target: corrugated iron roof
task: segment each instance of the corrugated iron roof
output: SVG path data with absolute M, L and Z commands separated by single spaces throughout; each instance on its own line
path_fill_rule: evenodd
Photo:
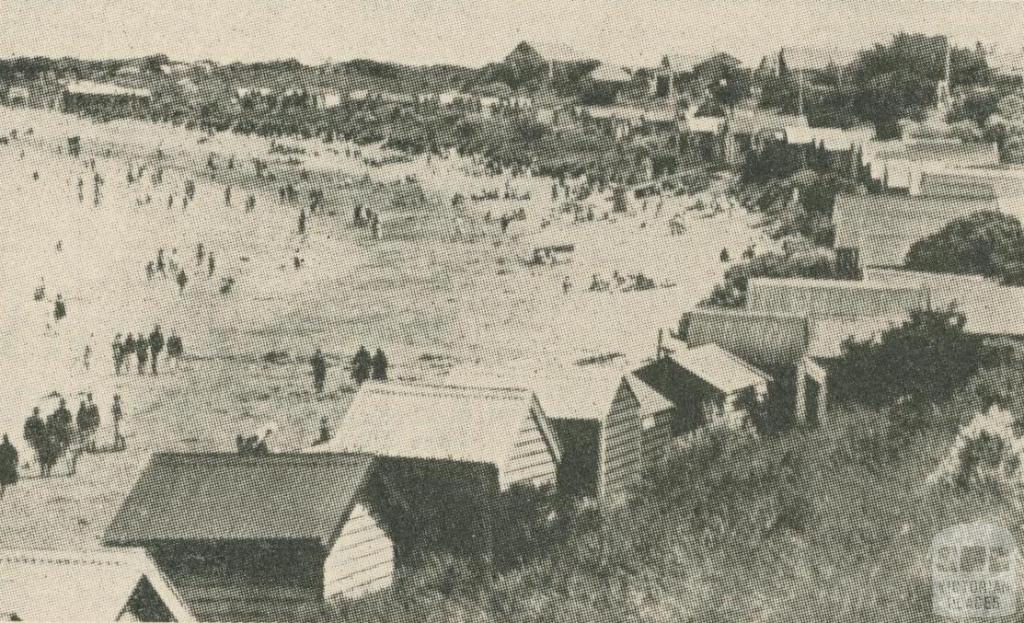
M 805 357 L 809 343 L 809 322 L 807 316 L 800 314 L 770 313 L 741 310 L 698 309 L 691 312 L 685 338 L 691 348 L 709 344 L 716 344 L 757 368 L 770 371 L 777 367 L 791 365 Z
M 121 616 L 140 583 L 147 581 L 176 621 L 195 621 L 194 617 L 145 552 L 139 549 L 120 549 L 94 552 L 36 551 L 0 551 L 0 611 L 16 615 L 24 621 L 94 622 L 115 621 Z
M 858 195 L 842 194 L 837 197 L 833 211 L 833 221 L 835 228 L 834 248 L 858 249 L 861 266 L 901 266 L 910 247 L 914 242 L 935 233 L 952 220 L 984 210 L 999 210 L 999 203 L 996 199 L 974 198 L 912 196 L 897 194 Z
M 1024 336 L 1024 288 L 1004 286 L 980 276 L 934 273 L 889 269 L 865 268 L 864 280 L 890 284 L 907 284 L 925 288 L 929 293 L 932 309 L 946 309 L 953 303 L 967 318 L 966 331 L 978 335 Z
M 747 298 L 747 308 L 752 311 L 802 313 L 814 317 L 859 317 L 906 313 L 910 310 L 924 308 L 927 304 L 927 292 L 919 287 L 849 280 L 794 278 L 777 279 L 773 278 L 753 278 L 748 281 Z
M 769 376 L 716 344 L 707 344 L 677 353 L 671 357 L 680 365 L 710 385 L 727 394 L 752 386 L 769 381 Z
M 542 431 L 547 437 L 555 459 L 559 458 L 557 442 L 532 391 L 519 387 L 487 387 L 451 386 L 386 382 L 369 382 L 363 384 L 337 428 L 334 440 L 310 450 L 314 452 L 354 451 L 390 456 L 460 460 L 490 463 L 502 468 L 513 453 L 520 432 L 535 407 Z
M 347 518 L 359 490 L 369 475 L 374 460 L 371 456 L 355 454 L 275 454 L 260 456 L 246 456 L 235 454 L 186 454 L 162 453 L 154 455 L 105 533 L 104 542 L 109 545 L 131 545 L 170 540 L 316 540 L 329 548 Z

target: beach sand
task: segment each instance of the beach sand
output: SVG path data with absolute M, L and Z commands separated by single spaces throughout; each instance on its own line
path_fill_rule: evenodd
M 228 135 L 208 137 L 182 129 L 130 121 L 100 124 L 48 111 L 0 109 L 0 135 L 17 128 L 20 139 L 0 148 L 0 431 L 9 433 L 25 464 L 35 460 L 22 437 L 22 424 L 35 405 L 52 411 L 51 391 L 66 395 L 73 414 L 84 392 L 92 392 L 101 410 L 100 445 L 112 442 L 109 409 L 114 392 L 121 395 L 129 412 L 123 426 L 128 450 L 83 455 L 75 477 L 36 478 L 31 464 L 0 505 L 0 546 L 98 548 L 103 531 L 153 451 L 233 451 L 235 435 L 277 424 L 270 445 L 275 452 L 302 450 L 317 436 L 321 418 L 336 424 L 356 390 L 345 367 L 359 345 L 386 350 L 393 378 L 440 381 L 452 366 L 489 366 L 526 358 L 565 368 L 584 358 L 619 353 L 610 365 L 621 367 L 654 355 L 658 329 L 674 327 L 681 313 L 706 296 L 725 270 L 717 255 L 724 246 L 734 258 L 751 242 L 768 249 L 752 217 L 738 210 L 706 219 L 688 212 L 686 234 L 669 236 L 668 219 L 697 197 L 670 198 L 656 219 L 653 206 L 602 220 L 611 203 L 597 196 L 595 222 L 575 224 L 550 200 L 551 179 L 519 177 L 508 181 L 517 193 L 531 192 L 531 200 L 475 202 L 452 208 L 451 196 L 504 188 L 506 178 L 476 176 L 468 158 L 424 159 L 373 168 L 344 155 L 345 145 L 295 140 L 280 143 L 305 149 L 300 166 L 270 153 L 268 139 Z M 160 376 L 114 375 L 110 345 L 116 333 L 149 333 L 155 324 L 182 335 L 188 357 L 179 371 L 164 368 Z M 666 286 L 639 292 L 586 292 L 592 274 L 608 280 L 615 269 L 624 275 L 640 272 Z M 540 241 L 563 240 L 577 246 L 571 264 L 527 268 L 520 260 Z M 145 265 L 162 248 L 185 268 L 189 281 L 182 296 L 171 278 L 146 279 Z M 383 214 L 382 241 L 350 222 L 355 202 Z M 308 356 L 319 346 L 330 364 L 325 395 L 313 394 Z M 297 234 L 297 216 L 310 188 L 324 189 L 327 204 L 308 219 L 306 236 Z M 497 216 L 523 207 L 528 219 L 513 223 L 505 236 L 483 214 Z M 251 157 L 270 161 L 274 182 L 254 179 Z M 90 158 L 105 180 L 100 205 L 93 205 Z M 217 256 L 214 278 L 196 260 L 197 243 Z M 291 181 L 302 192 L 301 202 L 279 201 L 276 188 Z M 180 200 L 185 179 L 197 180 L 197 198 L 184 210 Z M 54 323 L 52 302 L 59 292 L 68 303 L 68 317 Z M 84 153 L 77 159 L 66 155 L 66 137 L 81 135 Z M 141 182 L 127 184 L 127 163 L 149 167 Z M 153 187 L 149 175 L 158 165 L 165 169 L 163 184 Z M 250 191 L 257 198 L 257 209 L 246 214 L 242 203 Z M 236 280 L 231 294 L 218 293 L 221 277 Z M 46 301 L 34 301 L 32 291 L 45 280 Z M 233 185 L 233 207 L 224 206 L 225 183 Z M 219 166 L 215 175 L 204 169 L 211 152 Z M 89 371 L 81 359 L 87 343 L 93 352 Z M 78 202 L 78 177 L 84 179 L 85 199 Z M 237 160 L 234 171 L 224 167 L 230 154 Z M 305 262 L 298 271 L 291 264 L 296 254 Z M 562 282 L 568 276 L 573 288 L 563 295 Z M 149 193 L 152 204 L 137 205 Z

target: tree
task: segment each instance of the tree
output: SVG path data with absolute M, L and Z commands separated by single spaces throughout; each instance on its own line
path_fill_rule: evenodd
M 916 242 L 911 246 L 905 261 L 905 267 L 915 270 L 934 272 L 980 275 L 997 278 L 1004 283 L 1015 284 L 1024 282 L 1024 273 L 1020 270 L 1024 259 L 1024 232 L 1019 221 L 1009 214 L 993 211 L 983 211 L 955 219 L 934 234 Z
M 842 346 L 842 354 L 830 374 L 832 388 L 837 396 L 874 406 L 891 404 L 899 399 L 934 403 L 950 396 L 961 388 L 981 365 L 982 339 L 965 332 L 966 317 L 954 309 L 942 310 L 916 310 L 902 325 L 883 331 L 879 338 L 860 341 L 850 338 Z
M 751 90 L 751 81 L 749 72 L 730 66 L 726 65 L 722 67 L 720 77 L 709 85 L 709 90 L 716 101 L 724 107 L 732 110 L 736 105 L 750 96 Z

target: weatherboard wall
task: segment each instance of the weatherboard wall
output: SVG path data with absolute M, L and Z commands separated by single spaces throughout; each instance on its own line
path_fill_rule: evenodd
M 324 560 L 323 581 L 323 599 L 335 599 L 340 598 L 353 599 L 391 586 L 394 575 L 394 547 L 391 540 L 370 511 L 362 503 L 357 503 L 337 540 Z
M 602 431 L 599 456 L 599 497 L 603 508 L 619 506 L 624 502 L 632 489 L 640 482 L 643 472 L 643 432 L 640 414 L 640 403 L 626 381 L 622 381 L 619 386 L 614 398 Z
M 553 436 L 552 430 L 545 420 L 545 416 L 535 399 L 527 415 L 520 424 L 512 453 L 504 468 L 499 470 L 499 477 L 502 490 L 506 490 L 513 485 L 520 484 L 529 485 L 538 488 L 548 487 L 555 489 L 557 481 L 557 451 L 554 444 L 558 442 Z

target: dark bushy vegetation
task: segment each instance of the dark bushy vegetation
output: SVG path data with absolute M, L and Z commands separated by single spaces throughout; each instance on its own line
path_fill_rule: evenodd
M 778 253 L 767 253 L 731 267 L 726 271 L 723 283 L 716 285 L 710 297 L 701 303 L 705 306 L 731 308 L 740 308 L 746 305 L 747 286 L 748 280 L 755 277 L 786 278 L 802 277 L 807 278 L 837 278 L 838 274 L 834 258 L 827 250 L 814 250 L 786 256 Z
M 983 211 L 955 219 L 934 234 L 913 244 L 905 260 L 905 266 L 911 269 L 931 272 L 981 275 L 997 279 L 1006 285 L 1024 285 L 1024 232 L 1019 221 L 1009 214 L 993 211 Z
M 875 407 L 903 400 L 936 402 L 946 399 L 964 387 L 970 377 L 978 371 L 982 361 L 982 340 L 965 332 L 966 316 L 954 310 L 920 310 L 912 313 L 910 319 L 901 325 L 886 330 L 876 339 L 860 341 L 850 338 L 842 345 L 843 354 L 830 372 L 830 387 L 837 397 L 865 403 Z

